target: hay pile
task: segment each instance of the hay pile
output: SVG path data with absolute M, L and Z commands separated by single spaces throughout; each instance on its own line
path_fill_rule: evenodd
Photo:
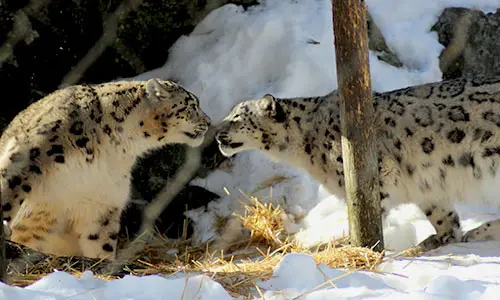
M 47 256 L 30 267 L 22 271 L 17 271 L 10 268 L 8 283 L 18 286 L 25 286 L 58 269 L 79 277 L 84 270 L 92 270 L 97 277 L 108 280 L 117 278 L 124 274 L 140 275 L 161 274 L 172 276 L 180 272 L 191 272 L 197 274 L 205 274 L 222 285 L 233 297 L 241 296 L 245 298 L 260 292 L 256 284 L 257 280 L 266 280 L 272 275 L 273 269 L 287 253 L 308 253 L 313 257 L 317 264 L 324 264 L 336 268 L 373 270 L 382 260 L 383 254 L 372 251 L 368 249 L 342 245 L 342 241 L 334 241 L 312 248 L 304 248 L 299 243 L 286 233 L 283 220 L 284 211 L 281 206 L 271 203 L 262 203 L 255 197 L 247 197 L 244 215 L 234 216 L 248 234 L 246 239 L 238 238 L 238 242 L 233 242 L 224 249 L 211 249 L 210 245 L 199 247 L 192 247 L 189 240 L 181 240 L 173 241 L 156 234 L 151 242 L 135 258 L 131 263 L 125 266 L 120 274 L 107 274 L 98 271 L 105 266 L 106 262 L 93 259 L 79 258 L 72 258 Z M 220 227 L 226 224 L 227 220 L 219 222 Z

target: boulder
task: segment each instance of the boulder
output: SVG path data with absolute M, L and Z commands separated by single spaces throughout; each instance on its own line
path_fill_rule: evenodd
M 464 8 L 454 7 L 444 9 L 437 22 L 433 25 L 432 30 L 436 31 L 438 35 L 439 41 L 445 47 L 440 56 L 440 68 L 443 73 L 443 79 L 447 79 L 456 78 L 462 76 L 473 76 L 481 74 L 488 76 L 496 75 L 500 74 L 500 31 L 500 8 L 494 13 L 485 13 L 481 11 Z
M 378 59 L 387 63 L 397 68 L 403 67 L 403 63 L 399 59 L 395 53 L 390 50 L 386 43 L 385 39 L 380 30 L 369 13 L 367 11 L 367 29 L 369 41 L 369 49 L 376 52 L 376 55 Z

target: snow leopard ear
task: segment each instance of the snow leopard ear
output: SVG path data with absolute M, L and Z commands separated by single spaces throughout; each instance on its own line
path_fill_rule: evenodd
M 152 78 L 154 79 L 149 79 L 146 83 L 146 92 L 148 96 L 149 104 L 153 107 L 159 105 L 163 100 L 163 102 L 171 99 L 172 97 L 171 93 L 174 89 L 175 84 L 168 81 L 161 81 L 156 78 Z
M 146 83 L 146 90 L 148 103 L 153 107 L 159 104 L 162 100 L 164 96 L 164 92 L 161 84 L 158 79 L 154 78 L 153 79 L 149 79 Z
M 258 103 L 260 108 L 264 111 L 266 111 L 271 113 L 276 110 L 275 109 L 276 102 L 274 96 L 271 95 L 271 94 L 267 94 L 260 99 L 259 99 Z
M 268 112 L 269 116 L 279 123 L 283 123 L 286 119 L 286 115 L 281 104 L 277 101 L 275 97 L 270 94 L 266 94 L 260 101 L 261 101 L 260 105 L 263 110 Z

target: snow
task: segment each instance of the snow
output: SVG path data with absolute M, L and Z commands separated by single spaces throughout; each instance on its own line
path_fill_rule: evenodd
M 263 294 L 263 298 L 255 294 L 256 298 L 269 300 L 302 298 L 310 300 L 329 299 L 379 299 L 401 299 L 404 295 L 408 299 L 459 299 L 463 300 L 488 299 L 495 299 L 500 291 L 500 274 L 498 250 L 500 242 L 486 242 L 457 245 L 449 245 L 419 258 L 389 258 L 378 267 L 376 271 L 357 271 L 333 269 L 321 264 L 317 265 L 310 255 L 297 253 L 285 255 L 275 268 L 271 279 L 256 283 Z M 81 300 L 132 299 L 136 300 L 165 299 L 195 299 L 214 300 L 235 299 L 228 294 L 221 285 L 205 275 L 184 275 L 165 277 L 154 275 L 140 277 L 130 276 L 110 281 L 94 278 L 92 273 L 87 271 L 78 278 L 64 272 L 55 272 L 46 276 L 37 282 L 25 288 L 13 287 L 0 283 L 0 299 L 19 300 L 51 300 L 68 299 Z
M 171 49 L 169 59 L 163 67 L 138 75 L 136 80 L 154 77 L 169 78 L 178 81 L 200 97 L 201 105 L 214 121 L 220 121 L 237 102 L 271 93 L 279 97 L 320 96 L 337 87 L 330 0 L 262 0 L 260 5 L 244 10 L 239 6 L 227 5 L 212 12 L 187 36 L 181 37 Z M 413 299 L 492 299 L 500 293 L 500 241 L 449 245 L 417 258 L 388 257 L 374 272 L 333 269 L 323 265 L 316 265 L 312 257 L 305 254 L 287 254 L 275 269 L 273 278 L 258 284 L 266 299 L 322 299 L 373 298 L 398 299 L 403 296 Z M 288 214 L 301 220 L 286 225 L 305 245 L 341 236 L 347 232 L 346 208 L 343 200 L 330 195 L 309 176 L 300 170 L 271 161 L 264 154 L 255 151 L 243 153 L 224 167 L 193 183 L 224 196 L 221 200 L 210 204 L 207 208 L 188 212 L 194 221 L 197 241 L 201 243 L 216 237 L 212 225 L 217 215 L 227 216 L 236 211 L 241 211 L 241 205 L 230 196 L 225 196 L 224 188 L 243 200 L 239 190 L 273 201 L 284 200 Z M 370 64 L 373 91 L 383 91 L 440 80 L 442 75 L 438 65 L 438 56 L 443 47 L 438 43 L 436 33 L 429 31 L 444 7 L 459 6 L 480 9 L 486 12 L 494 11 L 500 6 L 498 0 L 366 0 L 368 8 L 390 47 L 405 65 L 399 69 L 380 61 L 370 51 Z M 104 281 L 85 271 L 80 278 L 56 271 L 26 288 L 11 287 L 0 283 L 0 299 L 18 300 L 73 299 L 233 299 L 222 286 L 205 275 L 183 274 L 172 276 L 129 276 L 111 281 Z M 391 212 L 384 225 L 385 246 L 395 251 L 407 248 L 426 238 L 433 230 L 423 214 L 412 205 L 405 205 Z M 458 208 L 464 229 L 469 229 L 500 216 L 496 207 L 460 204 Z M 272 186 L 272 192 L 261 184 L 279 177 Z M 497 191 L 494 185 L 488 191 L 492 196 Z
M 160 295 L 167 295 L 173 299 L 232 299 L 220 284 L 215 282 L 204 275 L 199 275 L 190 277 L 167 279 L 163 277 L 154 275 L 141 277 L 133 276 L 126 276 L 121 279 L 110 281 L 94 278 L 91 272 L 87 271 L 79 278 L 64 272 L 55 272 L 48 275 L 31 285 L 25 288 L 12 287 L 4 285 L 0 286 L 0 299 L 17 300 L 44 300 L 67 299 L 77 300 L 96 299 L 132 299 L 136 300 L 165 299 Z

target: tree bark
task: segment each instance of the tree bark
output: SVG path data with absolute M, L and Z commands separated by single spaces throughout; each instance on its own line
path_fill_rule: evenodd
M 338 85 L 340 97 L 340 113 L 342 137 L 342 148 L 349 223 L 350 243 L 356 246 L 369 247 L 377 251 L 382 251 L 384 247 L 383 242 L 379 186 L 378 154 L 375 145 L 375 119 L 370 80 L 368 53 L 368 42 L 366 16 L 366 7 L 363 0 L 333 0 L 334 46 L 335 44 Z

